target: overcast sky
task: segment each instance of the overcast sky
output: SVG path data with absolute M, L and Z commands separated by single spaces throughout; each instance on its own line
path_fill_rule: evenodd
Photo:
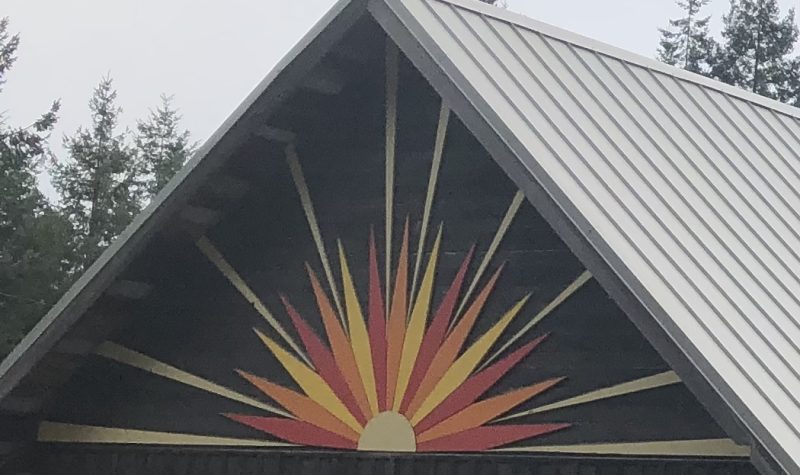
M 184 117 L 184 123 L 196 140 L 202 141 L 212 133 L 273 66 L 324 13 L 334 0 L 75 0 L 0 0 L 0 16 L 10 16 L 12 32 L 19 32 L 22 39 L 17 61 L 0 96 L 0 109 L 13 124 L 28 124 L 47 109 L 52 100 L 60 97 L 62 104 L 61 118 L 52 141 L 59 149 L 62 136 L 89 122 L 87 102 L 93 88 L 104 74 L 110 74 L 114 79 L 123 111 L 122 126 L 131 127 L 157 105 L 161 93 L 172 94 Z M 508 8 L 545 22 L 648 56 L 655 55 L 659 34 L 657 29 L 679 13 L 672 0 L 508 0 Z M 712 0 L 706 12 L 714 16 L 714 31 L 718 30 L 721 16 L 728 8 L 728 0 Z M 780 0 L 783 10 L 800 6 L 800 0 Z

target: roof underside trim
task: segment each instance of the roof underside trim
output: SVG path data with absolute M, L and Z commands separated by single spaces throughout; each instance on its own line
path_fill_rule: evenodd
M 366 0 L 339 0 L 252 91 L 242 103 L 209 138 L 192 158 L 112 244 L 50 310 L 0 364 L 0 400 L 7 396 L 36 365 L 42 358 L 79 320 L 173 214 L 186 204 L 189 197 L 246 140 L 252 136 L 259 124 L 257 119 L 266 117 L 280 105 L 331 47 L 366 11 Z
M 421 48 L 434 59 L 421 68 L 435 86 L 451 80 L 458 94 L 448 96 L 466 104 L 451 104 L 458 115 L 477 117 L 484 125 L 462 118 L 485 145 L 499 138 L 520 163 L 504 166 L 514 179 L 524 176 L 533 183 L 521 189 L 544 188 L 546 197 L 528 195 L 570 245 L 569 228 L 576 228 L 581 237 L 570 244 L 578 255 L 614 272 L 596 275 L 618 301 L 631 293 L 692 364 L 696 379 L 705 379 L 689 387 L 699 394 L 710 384 L 717 401 L 724 401 L 756 441 L 788 472 L 800 471 L 800 378 L 798 275 L 800 176 L 798 172 L 800 122 L 775 110 L 754 105 L 753 98 L 709 88 L 668 68 L 666 73 L 578 45 L 506 19 L 509 15 L 463 0 L 405 0 L 369 4 L 376 17 L 397 41 L 408 29 L 417 45 L 405 44 L 409 57 Z M 590 246 L 594 258 L 576 247 L 577 240 Z M 557 209 L 547 214 L 541 205 L 548 202 Z M 499 137 L 488 137 L 486 128 Z

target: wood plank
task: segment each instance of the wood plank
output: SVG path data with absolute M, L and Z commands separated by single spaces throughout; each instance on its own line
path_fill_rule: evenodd
M 261 127 L 256 131 L 256 135 L 267 140 L 284 144 L 294 142 L 296 135 L 294 132 L 271 126 L 266 125 Z
M 208 227 L 215 225 L 222 218 L 222 213 L 217 210 L 205 207 L 188 205 L 182 209 L 179 215 L 181 220 L 189 223 L 193 225 L 198 225 Z
M 108 287 L 105 293 L 106 295 L 114 297 L 132 300 L 139 300 L 147 296 L 152 290 L 152 286 L 146 283 L 130 280 L 121 279 L 116 281 Z
M 301 87 L 306 90 L 327 95 L 337 95 L 343 90 L 347 80 L 345 74 L 339 70 L 329 66 L 318 66 L 304 80 Z

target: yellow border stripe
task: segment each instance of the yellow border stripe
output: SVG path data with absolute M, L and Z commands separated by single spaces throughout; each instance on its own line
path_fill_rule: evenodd
M 338 241 L 339 258 L 345 295 L 345 303 L 351 337 L 351 344 L 361 382 L 365 390 L 368 402 L 373 415 L 378 413 L 377 391 L 369 336 L 347 261 L 343 245 Z
M 243 439 L 165 432 L 139 430 L 120 428 L 82 425 L 43 421 L 39 426 L 37 437 L 37 441 L 42 442 L 103 444 L 142 444 L 192 446 L 266 447 L 293 447 L 295 444 L 265 440 Z
M 669 371 L 661 373 L 589 392 L 570 398 L 511 415 L 498 419 L 498 421 L 506 420 L 549 411 L 616 397 L 675 384 L 681 383 L 680 377 L 673 371 Z
M 203 253 L 218 269 L 267 322 L 296 353 L 307 363 L 311 365 L 310 361 L 303 351 L 256 295 L 233 267 L 207 237 L 204 236 L 196 241 L 196 245 Z
M 412 426 L 415 426 L 441 403 L 467 379 L 480 361 L 514 318 L 529 300 L 530 294 L 515 304 L 510 310 L 455 361 L 438 382 L 411 419 Z
M 385 127 L 386 139 L 385 151 L 386 155 L 385 164 L 385 189 L 386 193 L 385 226 L 385 252 L 386 256 L 385 265 L 385 303 L 386 307 L 385 314 L 389 315 L 392 258 L 391 253 L 393 242 L 393 211 L 395 168 L 396 140 L 397 110 L 397 100 L 399 76 L 399 50 L 392 40 L 387 35 L 386 52 L 386 123 Z
M 442 102 L 440 112 L 436 135 L 434 152 L 425 201 L 419 241 L 416 256 L 410 296 L 413 300 L 416 292 L 419 274 L 431 211 L 440 169 L 446 134 L 449 121 L 450 110 L 444 102 Z
M 455 313 L 456 317 L 450 323 L 450 329 L 454 328 L 458 318 L 466 306 L 479 281 L 497 250 L 514 219 L 524 200 L 524 195 L 521 191 L 517 191 L 491 242 L 489 247 L 480 264 L 474 277 L 462 299 L 460 305 Z
M 585 270 L 579 277 L 568 286 L 552 301 L 496 351 L 488 358 L 484 362 L 479 369 L 480 370 L 485 368 L 505 351 L 509 347 L 529 331 L 556 308 L 566 300 L 592 278 L 592 274 Z
M 96 354 L 125 365 L 140 369 L 171 380 L 177 382 L 260 409 L 286 417 L 293 418 L 291 414 L 273 406 L 236 392 L 197 376 L 115 343 L 108 341 L 103 343 L 95 350 Z
M 308 397 L 318 403 L 334 416 L 359 434 L 363 428 L 320 375 L 298 360 L 263 333 L 255 329 L 256 334 L 275 356 L 281 364 L 302 389 Z
M 287 162 L 294 182 L 316 246 L 340 319 L 344 327 L 347 332 L 347 326 L 344 319 L 344 313 L 338 289 L 335 282 L 314 209 L 309 190 L 294 144 L 289 144 L 285 150 Z
M 431 298 L 433 293 L 434 279 L 436 271 L 436 267 L 442 236 L 442 225 L 440 225 L 434 245 L 426 269 L 417 299 L 414 303 L 413 308 L 403 344 L 393 405 L 393 410 L 398 411 L 403 401 L 409 382 L 410 377 L 417 359 L 426 328 L 426 321 L 429 313 Z
M 751 452 L 750 447 L 739 445 L 730 439 L 701 439 L 697 440 L 678 440 L 623 443 L 564 445 L 521 447 L 513 447 L 493 450 L 500 452 L 526 452 L 549 453 L 586 454 L 603 455 L 641 455 L 664 456 L 694 456 L 749 457 Z

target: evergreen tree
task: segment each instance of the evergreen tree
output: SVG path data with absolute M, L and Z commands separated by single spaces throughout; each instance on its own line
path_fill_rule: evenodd
M 798 101 L 796 93 L 798 85 L 792 81 L 797 81 L 797 60 L 790 56 L 798 36 L 798 30 L 794 20 L 794 10 L 790 10 L 786 16 L 781 18 L 777 0 L 732 0 L 729 13 L 722 18 L 724 24 L 722 34 L 724 42 L 716 55 L 716 63 L 712 71 L 714 76 L 724 82 L 744 88 L 764 96 L 786 102 Z
M 140 180 L 142 169 L 133 152 L 127 144 L 127 132 L 117 132 L 118 119 L 122 109 L 116 105 L 116 95 L 111 78 L 104 78 L 95 89 L 89 104 L 93 125 L 89 128 L 79 128 L 73 136 L 65 138 L 65 145 L 71 157 L 68 161 L 56 164 L 53 174 L 53 184 L 60 195 L 63 209 L 75 228 L 75 243 L 79 251 L 77 268 L 86 267 L 125 227 L 139 210 L 144 195 Z
M 49 111 L 28 127 L 20 128 L 7 125 L 4 118 L 0 116 L 0 357 L 6 354 L 50 307 L 62 292 L 69 277 L 68 272 L 71 250 L 68 245 L 71 229 L 67 220 L 63 219 L 38 190 L 37 179 L 40 164 L 50 153 L 47 146 L 47 140 L 57 117 L 59 105 L 56 101 Z M 14 62 L 20 37 L 8 34 L 8 19 L 0 19 L 0 86 L 4 83 L 6 74 Z
M 669 20 L 669 28 L 659 30 L 662 34 L 658 51 L 658 59 L 668 64 L 675 66 L 697 73 L 706 75 L 710 73 L 715 42 L 709 32 L 709 16 L 701 17 L 699 12 L 711 0 L 678 0 L 677 4 L 684 12 L 684 17 L 674 20 Z
M 154 196 L 175 174 L 182 167 L 194 150 L 194 145 L 189 143 L 189 132 L 185 130 L 180 130 L 180 124 L 181 116 L 173 106 L 171 97 L 162 95 L 161 104 L 155 111 L 151 111 L 146 120 L 138 122 L 135 143 L 140 162 L 146 174 L 145 181 L 146 191 L 150 197 Z

